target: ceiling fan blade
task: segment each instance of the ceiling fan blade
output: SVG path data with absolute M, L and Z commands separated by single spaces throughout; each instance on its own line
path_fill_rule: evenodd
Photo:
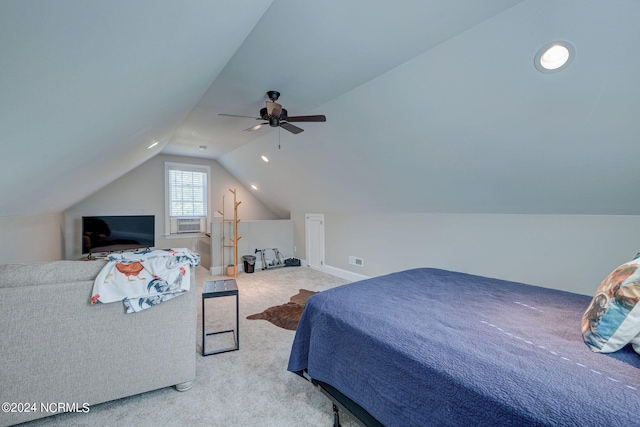
M 266 106 L 268 115 L 274 117 L 280 117 L 281 112 L 283 107 L 279 104 L 274 102 L 266 101 Z
M 326 116 L 322 115 L 311 115 L 307 116 L 295 116 L 291 117 L 291 116 L 287 118 L 287 121 L 292 122 L 326 122 Z
M 227 114 L 217 114 L 220 116 L 233 117 L 248 118 L 257 120 L 261 120 L 261 118 L 252 116 L 237 115 Z
M 290 132 L 294 134 L 298 134 L 304 131 L 304 130 L 296 126 L 286 122 L 280 122 L 279 126 Z
M 254 131 L 259 129 L 264 125 L 269 123 L 260 123 L 244 130 L 242 131 L 245 132 Z

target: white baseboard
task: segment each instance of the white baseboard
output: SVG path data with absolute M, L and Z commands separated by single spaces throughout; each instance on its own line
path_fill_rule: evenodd
M 348 280 L 353 282 L 370 278 L 369 276 L 364 275 L 335 267 L 324 265 L 319 271 L 344 279 Z M 302 267 L 303 266 L 309 267 L 305 259 L 300 259 Z
M 371 277 L 364 275 L 346 270 L 331 266 L 325 265 L 323 269 L 324 273 L 330 274 L 337 277 L 352 281 L 352 282 L 357 281 L 368 279 Z
M 210 274 L 214 276 L 223 275 L 223 270 L 221 266 L 211 266 L 210 269 Z
M 371 277 L 332 266 L 324 265 L 320 271 L 324 272 L 331 275 L 347 280 L 352 281 L 352 282 L 362 280 L 368 279 Z M 213 275 L 224 275 L 223 270 L 221 266 L 212 266 L 210 269 L 210 273 Z M 262 262 L 257 260 L 254 266 L 254 271 L 258 271 L 262 269 Z M 244 263 L 240 263 L 239 268 L 239 272 L 243 272 Z M 301 260 L 301 266 L 307 266 L 306 260 Z

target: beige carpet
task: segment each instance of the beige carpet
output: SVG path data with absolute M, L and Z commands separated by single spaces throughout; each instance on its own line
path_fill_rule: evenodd
M 88 414 L 61 414 L 24 424 L 25 427 L 46 426 L 184 426 L 188 425 L 262 427 L 316 426 L 329 427 L 333 425 L 332 404 L 308 382 L 286 370 L 290 348 L 295 332 L 277 327 L 265 320 L 247 320 L 246 317 L 287 300 L 302 288 L 315 291 L 320 291 L 343 284 L 347 281 L 304 267 L 287 267 L 240 275 L 238 280 L 240 311 L 240 350 L 201 357 L 201 299 L 198 298 L 197 342 L 193 347 L 197 354 L 197 382 L 190 391 L 181 393 L 170 387 L 94 406 Z M 235 321 L 235 303 L 232 297 L 207 299 L 207 331 L 233 328 Z M 197 268 L 199 294 L 204 281 L 216 279 L 201 267 Z M 207 351 L 212 350 L 209 345 L 225 347 L 224 335 L 214 341 L 207 339 Z M 356 425 L 342 414 L 341 421 L 344 426 Z M 150 376 L 156 368 L 151 360 L 149 364 Z

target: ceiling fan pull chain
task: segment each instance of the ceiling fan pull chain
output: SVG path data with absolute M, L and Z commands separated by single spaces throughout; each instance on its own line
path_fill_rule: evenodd
M 278 149 L 280 149 L 281 148 L 280 143 L 280 138 L 281 132 L 280 134 L 281 130 L 279 126 L 278 128 L 278 134 L 279 142 Z

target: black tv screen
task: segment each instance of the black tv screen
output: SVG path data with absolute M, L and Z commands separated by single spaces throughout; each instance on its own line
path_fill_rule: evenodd
M 82 216 L 82 254 L 88 254 L 98 252 L 106 252 L 132 250 L 142 248 L 149 248 L 154 246 L 155 216 L 151 215 L 145 215 L 133 216 Z

